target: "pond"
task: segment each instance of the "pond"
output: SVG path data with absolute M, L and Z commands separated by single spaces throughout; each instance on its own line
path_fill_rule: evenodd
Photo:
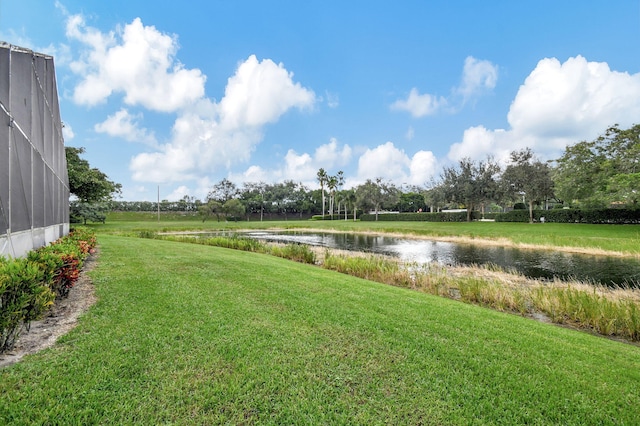
M 343 233 L 251 231 L 244 234 L 250 237 L 273 242 L 298 243 L 337 249 L 367 252 L 392 256 L 408 262 L 429 263 L 433 262 L 445 265 L 497 265 L 506 270 L 515 271 L 527 277 L 541 279 L 552 279 L 556 277 L 562 280 L 574 279 L 611 286 L 624 285 L 640 288 L 640 261 L 632 258 L 576 254 L 550 250 L 536 250 L 411 239 L 393 237 Z

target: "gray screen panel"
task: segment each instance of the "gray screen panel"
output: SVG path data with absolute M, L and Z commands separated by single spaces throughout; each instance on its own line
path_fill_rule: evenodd
M 44 166 L 45 168 L 44 162 L 40 154 L 34 149 L 32 152 L 32 162 L 33 160 L 32 168 L 34 185 L 33 186 L 33 205 L 32 209 L 33 215 L 33 226 L 37 228 L 44 227 L 45 225 L 45 211 L 44 207 L 45 203 Z
M 12 232 L 20 231 L 30 229 L 32 216 L 31 211 L 31 200 L 32 196 L 31 185 L 31 149 L 30 145 L 18 131 L 12 131 L 11 146 L 11 197 L 10 201 L 11 219 L 11 228 Z
M 12 50 L 11 63 L 10 90 L 10 111 L 15 120 L 29 139 L 31 132 L 31 95 L 32 73 L 32 62 L 31 55 L 24 53 L 18 53 Z
M 9 77 L 10 65 L 10 49 L 0 49 L 0 102 L 4 105 L 6 109 L 9 109 L 9 93 L 10 81 Z
M 10 132 L 9 123 L 9 116 L 2 112 L 0 112 L 0 195 L 0 235 L 6 234 L 8 228 L 9 212 L 9 192 L 10 170 L 9 145 L 9 136 Z

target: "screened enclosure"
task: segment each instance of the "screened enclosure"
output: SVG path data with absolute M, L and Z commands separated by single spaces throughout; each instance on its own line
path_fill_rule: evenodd
M 53 57 L 5 43 L 0 42 L 0 256 L 20 257 L 32 249 L 48 244 L 69 232 L 69 192 L 66 161 L 59 108 Z

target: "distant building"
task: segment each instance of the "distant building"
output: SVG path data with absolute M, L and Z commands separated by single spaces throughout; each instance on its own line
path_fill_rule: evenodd
M 0 256 L 21 257 L 31 250 L 50 243 L 69 232 L 69 188 L 63 136 L 59 108 L 53 57 L 5 43 L 0 41 Z

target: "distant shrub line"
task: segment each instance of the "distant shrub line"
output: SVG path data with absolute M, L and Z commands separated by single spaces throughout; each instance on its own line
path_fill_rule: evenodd
M 640 224 L 640 209 L 554 209 L 550 210 L 533 210 L 534 220 L 540 221 L 543 216 L 545 222 L 556 223 L 606 224 Z M 528 210 L 514 210 L 510 212 L 497 214 L 495 220 L 503 222 L 529 222 L 529 214 Z
M 533 210 L 534 221 L 540 221 L 543 217 L 545 222 L 554 223 L 610 224 L 640 224 L 640 208 L 636 209 L 567 209 Z M 465 222 L 467 218 L 467 212 L 455 212 L 451 213 L 439 212 L 437 213 L 414 213 L 378 214 L 378 221 L 415 221 L 438 222 Z M 478 211 L 472 211 L 472 220 L 492 219 L 498 222 L 529 222 L 529 210 L 514 210 L 506 213 L 482 213 Z M 375 214 L 362 214 L 359 218 L 363 221 L 376 221 Z
M 29 330 L 31 321 L 39 319 L 53 306 L 55 299 L 65 298 L 78 279 L 84 261 L 94 250 L 96 243 L 95 235 L 91 231 L 76 229 L 49 245 L 30 252 L 25 258 L 8 259 L 0 256 L 0 353 L 11 350 L 23 329 Z

